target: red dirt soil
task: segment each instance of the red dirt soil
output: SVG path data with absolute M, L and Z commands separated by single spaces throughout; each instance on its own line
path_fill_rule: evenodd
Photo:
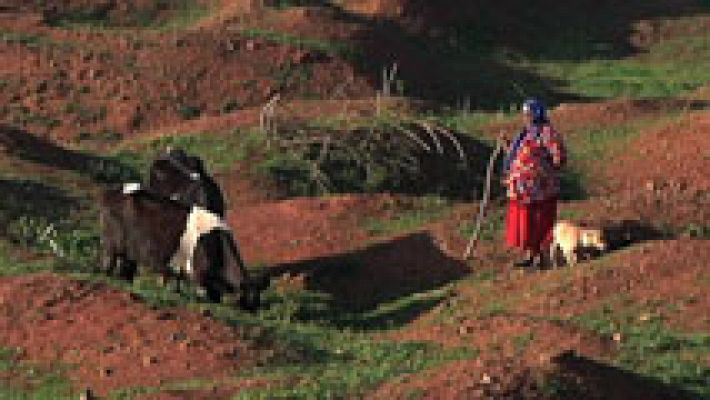
M 362 226 L 363 219 L 376 216 L 386 217 L 385 205 L 397 203 L 393 196 L 383 195 L 372 196 L 364 195 L 342 195 L 319 199 L 299 198 L 251 205 L 246 207 L 234 208 L 228 213 L 228 221 L 233 228 L 240 243 L 240 247 L 244 259 L 264 263 L 289 262 L 335 254 L 350 250 L 366 241 L 371 237 Z
M 115 132 L 129 139 L 158 136 L 167 132 L 202 132 L 257 125 L 259 107 L 278 89 L 302 119 L 344 114 L 359 117 L 372 115 L 372 102 L 304 101 L 298 98 L 371 98 L 374 86 L 353 65 L 337 56 L 241 35 L 239 29 L 255 26 L 326 39 L 349 40 L 364 33 L 360 23 L 335 20 L 332 9 L 302 8 L 263 13 L 242 1 L 232 2 L 193 29 L 168 32 L 91 30 L 69 30 L 50 27 L 38 8 L 27 10 L 25 2 L 11 0 L 12 12 L 0 16 L 0 30 L 12 33 L 0 42 L 1 120 L 58 140 L 74 140 L 82 131 L 92 135 Z M 541 321 L 540 316 L 570 317 L 591 310 L 620 292 L 642 307 L 661 300 L 673 304 L 681 313 L 649 308 L 643 312 L 665 318 L 667 326 L 702 332 L 709 330 L 706 260 L 710 257 L 707 241 L 685 239 L 651 242 L 604 257 L 604 268 L 573 271 L 566 280 L 556 273 L 525 275 L 503 273 L 495 283 L 496 297 L 520 301 L 507 305 L 504 314 L 480 318 L 482 305 L 490 303 L 490 292 L 459 288 L 453 299 L 464 312 L 445 324 L 438 321 L 447 306 L 446 302 L 389 337 L 399 340 L 431 340 L 449 346 L 470 345 L 483 350 L 479 359 L 450 363 L 438 369 L 384 384 L 370 397 L 386 399 L 404 397 L 414 389 L 427 398 L 500 398 L 525 394 L 538 396 L 536 378 L 552 368 L 551 357 L 570 349 L 596 359 L 614 352 L 608 340 L 563 324 Z M 241 339 L 240 332 L 189 310 L 155 310 L 130 295 L 102 284 L 81 282 L 50 273 L 0 279 L 0 344 L 21 348 L 20 360 L 78 365 L 66 373 L 77 388 L 88 386 L 102 395 L 118 387 L 150 385 L 200 377 L 217 379 L 258 362 L 261 352 Z M 387 218 L 392 212 L 393 197 L 348 195 L 317 199 L 273 200 L 271 191 L 255 182 L 231 182 L 232 173 L 219 178 L 230 201 L 229 219 L 247 263 L 279 264 L 318 261 L 344 254 L 356 254 L 364 266 L 356 275 L 325 282 L 317 275 L 305 283 L 364 304 L 391 286 L 416 291 L 442 284 L 471 271 L 457 259 L 466 242 L 457 232 L 461 221 L 475 216 L 476 204 L 459 205 L 452 217 L 427 227 L 434 238 L 398 237 L 376 246 L 363 247 L 374 238 L 360 224 L 368 217 Z M 631 220 L 667 223 L 677 228 L 710 220 L 707 168 L 710 121 L 707 113 L 692 113 L 681 121 L 645 135 L 625 156 L 598 171 L 608 182 L 596 198 L 563 206 L 595 221 Z M 684 107 L 679 101 L 614 101 L 609 103 L 564 105 L 553 111 L 553 119 L 562 132 L 593 123 L 624 122 Z M 437 15 L 418 13 L 424 3 L 404 0 L 350 0 L 343 7 L 360 15 L 399 19 L 413 31 L 437 24 L 457 18 L 458 9 L 438 5 Z M 240 388 L 269 384 L 259 380 L 219 384 L 216 391 L 165 391 L 147 398 L 166 399 L 227 397 Z M 476 270 L 500 270 L 510 257 L 497 242 L 482 242 L 477 253 Z M 111 12 L 117 24 L 147 2 L 134 0 Z M 489 127 L 488 132 L 517 129 L 518 122 Z M 532 335 L 529 344 L 520 349 L 512 338 Z M 67 10 L 86 1 L 65 1 L 57 4 Z
M 578 383 L 588 379 L 592 382 L 604 374 L 609 374 L 603 381 L 618 392 L 611 393 L 588 382 L 589 398 L 664 398 L 664 394 L 655 392 L 626 379 L 623 373 L 602 366 L 594 360 L 605 360 L 613 355 L 615 347 L 611 337 L 600 337 L 563 322 L 550 322 L 545 319 L 556 316 L 565 319 L 598 309 L 609 300 L 621 295 L 631 302 L 624 305 L 637 313 L 640 323 L 661 318 L 669 330 L 702 333 L 710 330 L 710 318 L 706 317 L 710 301 L 706 288 L 709 277 L 705 267 L 710 251 L 706 240 L 685 240 L 650 242 L 635 248 L 613 254 L 603 261 L 608 267 L 589 270 L 583 264 L 565 280 L 555 273 L 531 274 L 503 274 L 488 286 L 460 286 L 455 295 L 398 332 L 387 334 L 388 339 L 433 341 L 448 346 L 467 345 L 482 351 L 474 360 L 453 362 L 436 369 L 386 383 L 367 397 L 375 399 L 405 398 L 414 391 L 427 399 L 542 398 L 539 383 L 545 375 L 569 372 Z M 580 371 L 560 367 L 558 359 L 569 350 L 585 358 Z M 502 304 L 501 315 L 486 316 L 484 306 L 490 303 L 491 289 Z M 458 311 L 452 315 L 445 310 L 452 306 Z M 612 385 L 609 379 L 619 381 Z
M 9 32 L 4 40 L 0 41 L 0 76 L 5 86 L 0 95 L 0 101 L 7 105 L 0 114 L 1 120 L 22 125 L 31 131 L 64 139 L 76 138 L 81 132 L 90 137 L 112 134 L 129 135 L 170 125 L 199 116 L 215 116 L 262 104 L 276 91 L 280 91 L 285 99 L 308 96 L 320 98 L 339 96 L 355 98 L 373 94 L 369 84 L 346 62 L 334 56 L 261 39 L 244 37 L 238 30 L 219 27 L 166 33 L 147 31 L 70 30 L 46 27 L 35 14 L 5 14 L 0 20 L 0 28 Z
M 621 297 L 626 301 L 613 304 L 624 308 L 641 322 L 661 319 L 670 331 L 703 333 L 710 330 L 710 298 L 706 289 L 709 276 L 705 265 L 710 253 L 707 240 L 686 238 L 638 243 L 649 238 L 633 222 L 628 229 L 633 247 L 616 251 L 604 257 L 596 268 L 590 269 L 583 263 L 575 270 L 563 275 L 559 273 L 522 274 L 507 271 L 506 265 L 510 259 L 498 241 L 480 243 L 473 264 L 476 271 L 495 270 L 502 273 L 490 283 L 481 286 L 457 285 L 455 295 L 401 330 L 386 336 L 407 340 L 430 340 L 449 346 L 470 345 L 483 351 L 477 360 L 451 363 L 443 367 L 385 384 L 372 394 L 372 398 L 404 398 L 414 392 L 427 399 L 448 398 L 540 398 L 539 378 L 557 369 L 558 365 L 550 360 L 570 349 L 593 360 L 601 356 L 603 360 L 613 353 L 612 338 L 600 338 L 587 332 L 541 320 L 553 316 L 566 319 L 598 309 L 612 299 Z M 563 205 L 563 209 L 579 211 L 589 221 L 617 223 L 625 219 L 641 224 L 667 223 L 678 230 L 690 223 L 703 224 L 710 220 L 708 190 L 710 181 L 704 175 L 710 138 L 707 113 L 695 112 L 656 130 L 645 133 L 619 161 L 601 169 L 608 182 L 604 196 Z M 664 398 L 662 394 L 640 390 L 645 386 L 630 383 L 622 373 L 588 360 L 583 368 L 572 375 L 576 381 L 588 379 L 589 398 Z M 430 226 L 433 235 L 456 255 L 462 251 L 465 241 L 454 233 L 460 222 L 476 214 L 473 207 L 463 207 L 450 218 Z M 492 292 L 501 301 L 502 316 L 485 316 Z M 515 352 L 514 339 L 530 334 L 532 339 L 522 352 Z M 619 392 L 609 393 L 597 388 L 606 387 L 617 387 Z M 457 310 L 452 316 L 447 310 L 450 306 Z M 481 382 L 485 373 L 490 377 Z
M 278 102 L 275 115 L 277 122 L 284 121 L 291 124 L 330 118 L 346 121 L 374 117 L 376 113 L 376 104 L 374 99 L 363 99 L 357 100 L 343 99 L 341 100 L 295 100 Z M 127 140 L 128 146 L 135 141 L 158 138 L 169 135 L 221 132 L 239 128 L 251 128 L 259 126 L 261 106 L 240 110 L 224 115 L 207 116 L 193 120 L 180 122 L 155 129 L 139 132 L 136 136 L 134 141 Z M 410 114 L 415 110 L 423 108 L 423 104 L 405 99 L 394 97 L 390 99 L 382 100 L 380 105 L 383 110 L 404 115 Z
M 519 312 L 535 315 L 578 315 L 598 308 L 608 299 L 621 295 L 642 308 L 639 318 L 646 312 L 650 318 L 662 318 L 669 329 L 685 332 L 706 332 L 710 330 L 710 318 L 707 313 L 710 308 L 710 297 L 707 292 L 708 273 L 706 261 L 710 255 L 710 247 L 707 240 L 681 239 L 665 241 L 652 241 L 610 256 L 602 261 L 607 268 L 590 271 L 579 270 L 575 272 L 569 281 L 555 284 L 543 280 L 537 285 L 546 285 L 551 288 L 541 297 L 532 296 L 518 307 Z M 510 286 L 511 293 L 516 285 Z M 675 307 L 665 308 L 672 303 Z
M 570 203 L 567 208 L 583 214 L 587 220 L 598 222 L 630 220 L 643 221 L 658 226 L 666 226 L 682 230 L 691 224 L 704 225 L 710 218 L 710 178 L 706 175 L 710 144 L 710 114 L 706 112 L 694 112 L 665 126 L 645 133 L 638 139 L 630 143 L 620 156 L 605 165 L 599 166 L 596 173 L 600 176 L 599 187 L 595 189 L 596 196 L 586 201 Z
M 54 274 L 44 273 L 26 276 L 0 279 L 0 343 L 7 347 L 22 349 L 20 360 L 50 364 L 77 365 L 66 370 L 67 376 L 76 388 L 88 387 L 102 395 L 118 387 L 153 386 L 176 380 L 204 377 L 209 378 L 227 377 L 236 370 L 255 365 L 260 353 L 242 340 L 236 330 L 213 321 L 195 312 L 179 309 L 156 310 L 137 300 L 131 294 L 110 288 L 104 284 L 77 281 Z

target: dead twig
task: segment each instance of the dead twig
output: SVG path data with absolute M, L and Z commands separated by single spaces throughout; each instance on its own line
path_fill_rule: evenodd
M 490 198 L 490 189 L 492 177 L 494 163 L 498 156 L 502 151 L 504 146 L 502 141 L 498 141 L 497 146 L 490 158 L 486 175 L 485 187 L 483 197 L 479 205 L 479 210 L 474 231 L 468 243 L 463 255 L 463 259 L 468 260 L 471 255 L 473 249 L 478 240 L 480 233 L 482 222 L 485 214 L 485 210 Z
M 399 132 L 404 134 L 412 140 L 421 146 L 425 151 L 430 152 L 432 151 L 430 146 L 423 141 L 416 133 L 408 129 L 404 126 L 398 123 L 393 123 L 394 126 Z
M 454 135 L 446 129 L 442 127 L 436 127 L 437 130 L 445 136 L 450 139 L 450 140 L 456 148 L 460 158 L 462 161 L 466 161 L 466 156 L 462 146 L 461 146 L 460 142 L 456 139 Z
M 431 125 L 424 121 L 417 121 L 417 124 L 422 127 L 427 134 L 431 137 L 434 144 L 437 149 L 438 154 L 443 154 L 443 148 L 434 130 Z
M 280 94 L 276 93 L 262 108 L 260 114 L 260 130 L 266 135 L 267 141 L 267 147 L 271 147 L 272 136 L 275 136 L 277 127 L 275 117 L 275 110 L 277 103 L 280 99 Z

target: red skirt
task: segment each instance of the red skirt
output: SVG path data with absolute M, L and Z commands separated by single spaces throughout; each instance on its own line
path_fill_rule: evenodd
M 514 200 L 510 200 L 507 213 L 506 224 L 506 244 L 511 247 L 515 247 L 535 251 L 542 250 L 548 247 L 552 240 L 552 232 L 556 217 L 557 211 L 557 199 L 553 199 L 525 204 Z

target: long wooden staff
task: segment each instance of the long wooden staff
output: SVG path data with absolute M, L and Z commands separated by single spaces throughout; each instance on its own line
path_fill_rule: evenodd
M 479 205 L 479 211 L 476 223 L 475 229 L 469 241 L 463 256 L 463 260 L 468 260 L 471 255 L 473 249 L 478 240 L 485 212 L 485 209 L 490 198 L 490 191 L 493 169 L 495 160 L 504 148 L 504 144 L 502 140 L 498 140 L 496 148 L 490 158 L 486 175 L 485 190 L 484 188 L 483 198 Z

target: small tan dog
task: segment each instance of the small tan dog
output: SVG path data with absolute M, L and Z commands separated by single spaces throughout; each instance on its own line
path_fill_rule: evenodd
M 564 220 L 560 220 L 555 225 L 553 231 L 553 240 L 550 249 L 550 258 L 553 266 L 559 266 L 559 255 L 560 251 L 568 263 L 573 266 L 577 264 L 580 254 L 588 252 L 591 250 L 606 251 L 608 247 L 604 233 L 602 229 L 583 227 L 570 221 Z

